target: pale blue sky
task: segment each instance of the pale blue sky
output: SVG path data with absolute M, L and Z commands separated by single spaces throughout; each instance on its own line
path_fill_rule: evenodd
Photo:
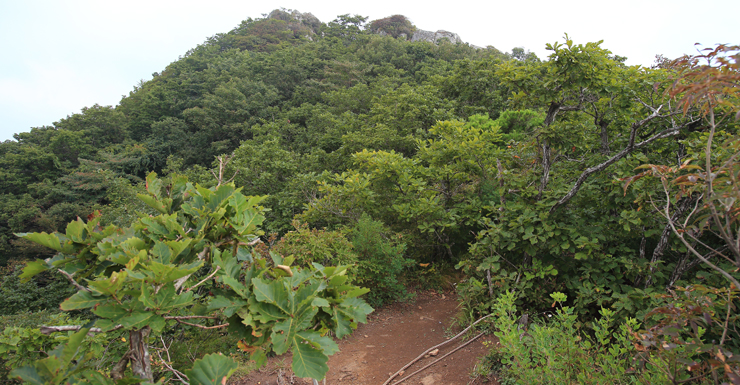
M 359 2 L 343 1 L 268 0 L 256 1 L 129 0 L 116 2 L 97 0 L 0 0 L 0 141 L 10 139 L 14 133 L 49 124 L 92 104 L 115 105 L 140 81 L 146 80 L 211 35 L 229 31 L 249 16 L 255 18 L 276 8 L 283 7 L 312 13 L 325 23 L 345 13 L 369 16 L 371 20 L 396 14 L 406 15 L 419 28 L 429 30 L 443 29 L 458 33 L 465 41 L 481 46 L 492 45 L 504 51 L 521 45 L 545 58 L 545 44 L 561 40 L 566 31 L 577 44 L 605 39 L 603 46 L 618 54 L 629 58 L 628 63 L 649 65 L 658 52 L 670 57 L 694 52 L 694 42 L 709 45 L 716 43 L 740 44 L 740 28 L 736 22 L 740 12 L 740 1 L 730 0 L 679 1 L 659 0 L 628 0 L 613 2 L 586 0 L 481 1 L 463 0 L 443 2 L 399 1 L 380 0 Z

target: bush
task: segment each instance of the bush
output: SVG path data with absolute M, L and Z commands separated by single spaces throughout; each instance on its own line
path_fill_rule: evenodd
M 554 313 L 548 313 L 547 322 L 528 325 L 527 317 L 516 317 L 515 294 L 508 292 L 500 296 L 494 306 L 496 333 L 500 345 L 479 364 L 488 366 L 477 370 L 478 374 L 487 375 L 490 370 L 497 371 L 501 383 L 606 384 L 649 384 L 718 383 L 725 379 L 735 384 L 740 383 L 738 355 L 730 351 L 735 345 L 724 340 L 716 340 L 736 318 L 733 312 L 727 312 L 728 302 L 737 297 L 737 291 L 697 286 L 680 290 L 682 295 L 666 296 L 666 305 L 655 309 L 646 316 L 645 324 L 653 325 L 642 329 L 635 318 L 628 318 L 619 327 L 615 327 L 615 311 L 602 308 L 600 312 L 601 318 L 597 319 L 587 328 L 575 327 L 580 323 L 572 307 L 562 306 L 567 297 L 561 293 L 552 293 L 553 305 L 561 307 Z
M 272 251 L 286 257 L 293 256 L 297 264 L 301 266 L 309 266 L 314 262 L 327 266 L 331 266 L 355 264 L 358 259 L 356 254 L 352 251 L 353 246 L 341 232 L 315 229 L 309 229 L 307 225 L 298 221 L 293 221 L 293 225 L 296 230 L 287 233 L 273 246 Z
M 0 359 L 0 383 L 5 383 L 11 368 L 17 368 L 31 364 L 36 360 L 47 358 L 50 351 L 60 343 L 66 342 L 73 332 L 57 332 L 47 335 L 41 333 L 39 326 L 78 325 L 85 325 L 89 320 L 77 318 L 72 318 L 66 313 L 46 311 L 19 314 L 0 317 Z M 85 339 L 83 345 L 87 351 L 92 353 L 91 358 L 95 360 L 94 364 L 98 368 L 112 364 L 111 360 L 116 356 L 111 350 L 121 350 L 119 346 L 111 348 L 107 342 L 113 336 L 120 335 L 119 331 L 108 333 L 97 333 Z M 13 379 L 6 383 L 18 383 Z
M 5 315 L 17 314 L 23 312 L 37 312 L 48 309 L 58 309 L 60 303 L 73 294 L 75 290 L 62 274 L 47 272 L 42 274 L 35 280 L 23 283 L 19 279 L 24 264 L 19 262 L 11 262 L 0 270 L 1 275 L 0 280 L 0 314 Z
M 389 230 L 385 228 L 382 222 L 374 221 L 368 214 L 363 214 L 357 224 L 351 231 L 351 237 L 355 252 L 359 258 L 357 270 L 357 283 L 370 288 L 371 292 L 367 294 L 366 300 L 373 305 L 380 305 L 386 302 L 406 299 L 408 295 L 406 288 L 401 282 L 401 275 L 404 269 L 413 264 L 413 260 L 403 257 L 406 246 L 401 240 L 401 234 L 391 234 Z
M 640 383 L 651 384 L 666 383 L 665 378 L 653 370 L 644 370 L 640 371 L 633 367 L 632 357 L 636 352 L 631 342 L 630 331 L 638 326 L 636 320 L 630 319 L 617 329 L 612 326 L 614 312 L 607 309 L 600 310 L 602 317 L 593 323 L 590 333 L 584 333 L 575 326 L 577 319 L 571 307 L 562 307 L 549 317 L 548 324 L 527 323 L 526 318 L 516 317 L 515 296 L 513 292 L 508 292 L 499 298 L 495 305 L 495 325 L 499 331 L 494 334 L 499 337 L 499 348 L 491 354 L 498 355 L 503 365 L 499 373 L 502 383 L 540 384 L 544 383 L 563 384 L 623 384 Z M 561 293 L 551 295 L 557 304 L 565 301 L 565 295 Z

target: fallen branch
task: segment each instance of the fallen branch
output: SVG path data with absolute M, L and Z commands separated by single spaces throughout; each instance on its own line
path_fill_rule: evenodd
M 83 326 L 79 325 L 63 325 L 61 326 L 41 326 L 39 331 L 43 334 L 48 335 L 54 332 L 67 331 L 76 331 L 80 330 Z M 105 332 L 101 328 L 90 328 L 87 334 L 92 336 L 94 333 L 98 333 Z M 113 328 L 106 331 L 112 331 L 120 329 L 124 326 L 118 325 Z
M 455 336 L 443 342 L 428 349 L 422 353 L 416 358 L 397 371 L 397 372 L 390 376 L 388 380 L 381 385 L 388 385 L 392 380 L 395 377 L 402 371 L 406 369 L 422 358 L 428 353 L 453 341 L 463 335 L 474 326 L 484 320 L 493 315 L 494 314 L 489 314 L 477 320 L 472 324 L 462 331 Z
M 412 373 L 398 381 L 392 384 L 397 385 L 405 381 L 415 375 L 432 366 L 441 361 L 445 358 L 459 350 L 468 345 L 482 336 L 486 332 L 481 332 L 481 333 L 446 354 L 438 359 L 432 362 Z

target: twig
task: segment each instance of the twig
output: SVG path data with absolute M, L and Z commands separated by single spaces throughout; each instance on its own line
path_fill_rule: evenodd
M 227 323 L 219 325 L 207 327 L 207 326 L 200 325 L 187 322 L 181 320 L 176 318 L 172 318 L 174 319 L 179 323 L 197 327 L 203 329 L 216 329 L 225 327 L 229 326 L 229 323 Z
M 392 384 L 396 385 L 401 383 L 413 376 L 430 367 L 439 362 L 450 355 L 461 349 L 474 341 L 486 333 L 482 332 L 470 340 L 459 346 L 438 359 L 430 363 L 425 366 Z
M 731 307 L 732 303 L 731 294 L 732 293 L 731 289 L 728 289 L 728 295 L 727 300 L 728 304 L 727 315 L 724 325 L 723 332 L 719 345 L 722 346 L 727 336 L 729 320 L 731 313 Z
M 58 269 L 58 273 L 59 272 L 69 279 L 73 285 L 74 286 L 79 290 L 89 292 L 91 292 L 91 290 L 87 288 L 82 286 L 77 282 L 74 279 L 72 275 L 61 269 Z
M 76 331 L 80 330 L 83 326 L 79 325 L 63 325 L 61 326 L 41 326 L 39 331 L 43 334 L 48 335 L 53 332 L 66 331 Z M 87 334 L 92 335 L 95 333 L 100 333 L 104 331 L 100 328 L 90 328 Z M 117 330 L 123 328 L 123 325 L 118 325 L 113 328 L 107 331 L 112 331 Z
M 188 319 L 218 319 L 218 317 L 212 316 L 165 316 L 162 318 L 167 319 L 172 319 L 176 320 L 181 319 L 179 320 Z
M 185 290 L 185 292 L 188 292 L 205 282 L 214 276 L 221 268 L 221 266 L 217 266 L 215 270 L 208 276 L 193 286 Z
M 466 333 L 470 329 L 474 326 L 482 321 L 487 318 L 493 316 L 493 313 L 483 317 L 479 319 L 462 331 L 455 336 L 450 339 L 432 347 L 423 352 L 423 353 L 400 369 L 389 378 L 383 385 L 388 385 L 392 380 L 395 377 L 402 371 L 406 369 L 422 358 L 428 353 L 435 349 L 443 346 L 455 340 Z
M 162 337 L 160 335 L 160 339 L 163 345 L 163 347 L 168 357 L 168 361 L 166 362 L 163 360 L 158 350 L 157 354 L 165 367 L 178 377 L 178 380 L 185 384 L 189 384 L 189 380 L 188 376 L 181 372 L 175 369 L 167 363 L 172 361 L 169 352 L 169 348 L 166 344 Z M 185 379 L 181 378 L 185 376 Z

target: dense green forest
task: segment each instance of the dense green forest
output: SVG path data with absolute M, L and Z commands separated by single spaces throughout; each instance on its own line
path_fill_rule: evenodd
M 740 260 L 738 125 L 740 82 L 740 46 L 713 46 L 696 56 L 670 60 L 659 57 L 651 68 L 632 66 L 597 42 L 576 43 L 567 36 L 547 46 L 551 56 L 543 59 L 518 47 L 510 53 L 452 42 L 409 41 L 415 27 L 402 15 L 368 22 L 366 17 L 343 15 L 326 24 L 309 15 L 278 9 L 265 18 L 245 20 L 231 32 L 215 35 L 136 87 L 116 107 L 96 105 L 0 144 L 0 308 L 2 377 L 12 368 L 31 365 L 13 375 L 55 382 L 61 374 L 43 374 L 38 360 L 59 359 L 67 375 L 89 384 L 125 376 L 127 347 L 105 342 L 157 334 L 179 346 L 201 342 L 202 350 L 192 360 L 183 354 L 165 366 L 131 369 L 140 379 L 165 380 L 187 372 L 191 383 L 198 383 L 199 367 L 225 365 L 224 377 L 234 369 L 210 354 L 230 343 L 232 355 L 262 359 L 268 352 L 306 354 L 321 363 L 297 369 L 307 377 L 322 379 L 326 357 L 337 349 L 327 337 L 303 330 L 316 324 L 342 338 L 376 306 L 408 298 L 410 286 L 458 290 L 464 324 L 495 313 L 492 326 L 503 343 L 484 360 L 503 383 L 740 383 L 740 334 L 737 315 Z M 290 289 L 284 294 L 301 309 L 301 322 L 284 326 L 294 315 L 277 314 L 283 282 L 304 297 L 299 302 Z M 54 347 L 61 341 L 86 346 L 89 356 L 73 360 Z M 40 325 L 78 325 L 56 339 L 39 331 Z M 215 339 L 205 327 L 217 327 L 229 320 L 229 334 Z M 104 332 L 84 339 L 93 319 Z

